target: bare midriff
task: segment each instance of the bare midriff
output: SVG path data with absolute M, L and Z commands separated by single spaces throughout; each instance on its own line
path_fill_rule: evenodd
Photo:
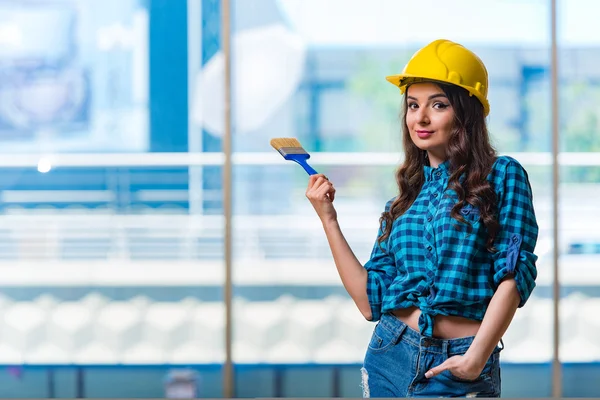
M 457 316 L 451 316 L 437 315 L 433 317 L 434 321 L 433 337 L 443 339 L 452 339 L 464 337 L 475 336 L 482 322 Z M 421 314 L 421 310 L 415 306 L 409 308 L 399 309 L 392 311 L 393 315 L 415 331 L 419 332 L 419 318 Z

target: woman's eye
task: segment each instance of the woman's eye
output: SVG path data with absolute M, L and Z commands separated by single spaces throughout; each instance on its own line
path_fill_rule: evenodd
M 409 103 L 408 105 L 409 109 L 414 109 L 418 108 L 418 105 L 415 103 Z
M 448 107 L 448 105 L 443 103 L 439 103 L 439 102 L 434 104 L 434 108 L 440 109 L 444 109 Z

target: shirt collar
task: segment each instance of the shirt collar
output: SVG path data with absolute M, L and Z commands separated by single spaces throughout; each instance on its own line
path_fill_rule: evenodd
M 425 179 L 428 181 L 438 178 L 448 178 L 449 174 L 449 169 L 450 161 L 446 159 L 446 161 L 442 163 L 436 168 L 426 165 L 424 167 L 424 171 Z

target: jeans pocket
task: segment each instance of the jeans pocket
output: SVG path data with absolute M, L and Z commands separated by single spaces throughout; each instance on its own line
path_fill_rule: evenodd
M 444 371 L 447 372 L 448 377 L 454 381 L 461 383 L 476 383 L 487 379 L 487 380 L 491 379 L 491 377 L 490 373 L 483 372 L 476 378 L 471 380 L 467 379 L 461 378 L 453 374 L 449 371 Z
M 389 328 L 385 326 L 379 321 L 375 327 L 372 334 L 371 339 L 368 345 L 369 350 L 376 352 L 384 351 L 396 344 L 398 340 L 399 336 L 399 332 L 394 332 Z

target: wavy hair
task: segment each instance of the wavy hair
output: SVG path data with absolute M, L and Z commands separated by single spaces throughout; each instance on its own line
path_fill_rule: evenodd
M 435 82 L 447 97 L 454 111 L 453 130 L 449 139 L 447 153 L 449 161 L 449 176 L 448 188 L 456 192 L 458 200 L 451 210 L 451 217 L 462 223 L 468 224 L 459 211 L 468 203 L 480 210 L 481 219 L 487 230 L 486 249 L 491 252 L 495 251 L 493 244 L 499 228 L 499 224 L 496 217 L 496 196 L 493 188 L 487 178 L 498 155 L 490 142 L 483 106 L 476 97 L 472 96 L 463 88 L 454 85 Z M 402 132 L 405 157 L 395 174 L 399 190 L 399 194 L 392 203 L 389 210 L 383 212 L 379 221 L 382 232 L 379 238 L 380 243 L 388 238 L 391 232 L 393 221 L 406 212 L 413 203 L 421 190 L 425 180 L 423 167 L 429 164 L 426 152 L 420 149 L 413 143 L 406 121 L 408 102 L 405 94 L 402 109 Z

